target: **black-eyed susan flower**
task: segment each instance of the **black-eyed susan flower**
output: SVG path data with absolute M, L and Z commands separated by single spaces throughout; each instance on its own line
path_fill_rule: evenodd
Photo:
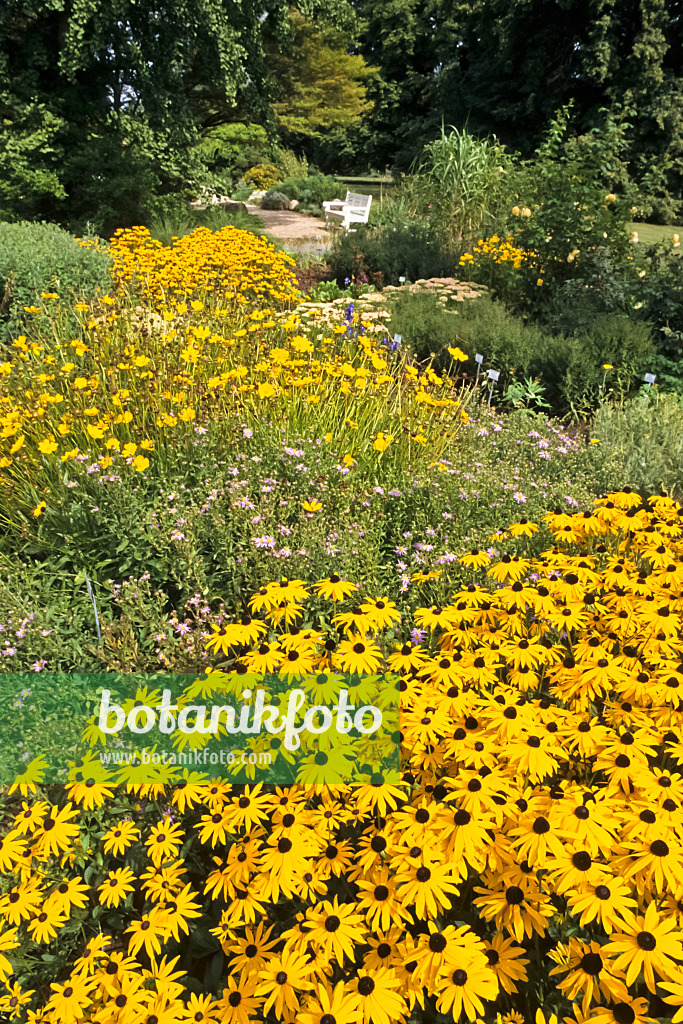
M 227 979 L 227 983 L 223 990 L 223 994 L 216 1007 L 216 1011 L 222 1024 L 250 1024 L 261 1003 L 261 999 L 255 995 L 258 984 L 257 978 L 241 977 L 230 975 Z
M 464 1015 L 469 1021 L 476 1021 L 485 1015 L 485 1002 L 494 1001 L 498 994 L 499 986 L 497 975 L 491 970 L 485 955 L 475 947 L 465 947 L 442 974 L 438 983 L 438 997 L 437 1007 L 441 1013 L 452 1014 L 454 1021 Z
M 304 1009 L 297 1014 L 297 1024 L 330 1024 L 331 1019 L 340 1024 L 350 1024 L 358 1019 L 357 996 L 352 990 L 347 982 L 342 980 L 333 986 L 329 983 L 318 983 L 312 993 L 305 998 Z
M 92 999 L 92 991 L 95 985 L 94 980 L 84 977 L 72 977 L 63 983 L 51 982 L 52 993 L 45 1006 L 46 1013 L 54 1013 L 56 1019 L 67 1021 L 77 1021 L 83 1018 L 86 1009 L 90 1006 Z
M 676 980 L 678 968 L 676 961 L 683 960 L 683 945 L 681 941 L 681 934 L 673 920 L 660 917 L 655 902 L 650 902 L 644 915 L 624 921 L 620 926 L 620 931 L 612 934 L 605 948 L 606 953 L 613 955 L 615 968 L 624 971 L 627 986 L 631 986 L 642 969 L 647 989 L 654 994 L 656 990 L 655 971 L 662 980 Z
M 105 853 L 119 856 L 127 850 L 139 837 L 139 831 L 132 820 L 124 819 L 109 828 L 102 836 L 102 840 Z
M 501 989 L 510 994 L 514 994 L 518 991 L 516 982 L 527 982 L 527 972 L 526 968 L 530 961 L 525 956 L 525 948 L 513 939 L 496 933 L 489 941 L 484 942 L 484 952 L 490 967 L 496 976 Z
M 355 583 L 342 580 L 335 572 L 327 578 L 319 581 L 313 586 L 317 594 L 327 600 L 338 601 L 350 596 L 357 588 Z
M 356 1004 L 360 1011 L 360 1021 L 364 1024 L 392 1024 L 403 1019 L 406 1009 L 404 999 L 396 990 L 399 983 L 393 972 L 382 968 L 372 971 L 365 969 L 359 969 L 356 985 L 357 1000 Z
M 164 861 L 172 859 L 176 856 L 184 839 L 184 832 L 180 824 L 172 821 L 170 816 L 165 818 L 158 824 L 152 827 L 150 834 L 145 843 L 151 860 L 156 868 Z
M 582 927 L 592 921 L 597 921 L 607 933 L 618 932 L 623 920 L 631 920 L 638 905 L 636 900 L 631 897 L 629 888 L 623 880 L 603 873 L 593 881 L 588 882 L 577 891 L 568 893 L 568 904 L 573 915 L 578 916 Z
M 135 879 L 133 872 L 127 867 L 111 870 L 104 881 L 98 888 L 100 902 L 107 907 L 118 907 L 121 902 L 125 900 L 128 894 L 134 891 L 133 883 Z
M 336 897 L 331 901 L 326 901 L 313 907 L 307 914 L 307 922 L 306 933 L 311 941 L 320 945 L 325 956 L 336 960 L 338 964 L 342 965 L 346 956 L 351 961 L 354 957 L 354 951 L 358 943 L 362 941 L 364 930 L 364 920 L 362 915 L 354 911 L 353 905 L 339 903 Z
M 556 962 L 556 966 L 549 971 L 550 976 L 565 974 L 567 976 L 558 983 L 558 989 L 569 999 L 575 1001 L 582 995 L 581 1010 L 586 1016 L 593 1001 L 600 1001 L 600 995 L 605 1001 L 612 1002 L 628 1000 L 628 994 L 622 973 L 616 969 L 612 959 L 600 943 L 593 941 L 586 943 L 571 937 L 567 945 L 561 944 L 553 951 L 548 952 L 549 957 Z
M 299 1012 L 301 995 L 313 987 L 309 978 L 312 968 L 305 955 L 293 952 L 284 952 L 279 956 L 275 957 L 266 964 L 259 972 L 260 983 L 257 989 L 257 995 L 265 997 L 262 1013 L 267 1014 L 272 1006 L 277 1017 L 282 1018 L 285 1014 Z
M 355 673 L 375 673 L 381 664 L 381 649 L 361 634 L 343 641 L 339 645 L 334 659 L 336 663 L 344 672 Z
M 160 955 L 162 942 L 165 942 L 167 934 L 167 915 L 160 906 L 155 906 L 147 913 L 143 914 L 140 920 L 134 921 L 126 929 L 126 933 L 130 935 L 128 942 L 128 954 L 135 957 L 142 948 L 149 957 Z

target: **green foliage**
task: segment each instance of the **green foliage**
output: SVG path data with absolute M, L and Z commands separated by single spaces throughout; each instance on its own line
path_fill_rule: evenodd
M 568 409 L 578 418 L 587 416 L 605 401 L 621 401 L 641 385 L 644 373 L 650 370 L 655 351 L 650 328 L 647 324 L 631 320 L 622 315 L 610 314 L 597 318 L 585 334 L 563 339 L 554 339 L 555 356 L 545 371 L 546 378 L 554 381 Z
M 636 308 L 659 330 L 658 347 L 662 353 L 670 357 L 679 359 L 683 353 L 680 339 L 675 336 L 683 331 L 683 260 L 680 255 L 680 244 L 675 248 L 671 242 L 647 247 L 643 253 L 637 252 L 638 269 L 646 272 L 638 279 L 633 297 L 641 304 Z
M 411 170 L 415 173 L 417 193 L 437 235 L 446 249 L 452 253 L 460 252 L 466 247 L 476 232 L 485 231 L 495 223 L 496 211 L 504 193 L 501 185 L 509 162 L 500 146 L 493 141 L 478 138 L 465 130 L 461 131 L 453 126 L 448 134 L 442 124 L 441 136 L 427 144 Z
M 0 218 L 9 220 L 32 218 L 43 200 L 62 200 L 67 196 L 59 174 L 59 161 L 62 156 L 57 139 L 64 122 L 41 103 L 23 102 L 0 91 L 0 109 L 4 115 L 0 119 Z
M 72 235 L 54 224 L 21 222 L 17 223 L 0 223 L 0 341 L 7 343 L 23 331 L 27 316 L 24 306 L 41 306 L 40 292 L 57 292 L 62 299 L 92 298 L 100 288 L 105 292 L 112 286 L 109 271 L 109 258 L 101 248 L 83 248 Z
M 556 415 L 581 419 L 590 416 L 603 400 L 624 398 L 641 384 L 644 372 L 651 370 L 655 352 L 650 329 L 647 324 L 614 313 L 597 318 L 589 330 L 578 335 L 554 335 L 514 315 L 504 305 L 485 296 L 458 304 L 454 311 L 444 308 L 432 294 L 401 292 L 388 300 L 392 327 L 423 361 L 431 357 L 436 370 L 452 368 L 448 348 L 458 345 L 471 359 L 463 368 L 471 378 L 476 372 L 474 354 L 484 355 L 483 369 L 493 368 L 501 372 L 497 388 L 510 400 L 522 398 L 523 404 L 543 408 L 548 404 Z M 613 368 L 605 371 L 605 363 Z
M 269 189 L 274 185 L 280 183 L 282 179 L 279 169 L 273 163 L 262 163 L 254 166 L 247 170 L 242 177 L 243 182 L 250 185 L 257 190 L 265 190 Z
M 514 380 L 508 385 L 503 400 L 516 409 L 535 409 L 540 411 L 544 409 L 550 409 L 550 404 L 544 400 L 545 388 L 539 381 L 528 377 L 522 381 Z
M 330 128 L 350 126 L 370 109 L 365 82 L 374 75 L 375 69 L 367 66 L 362 56 L 348 53 L 349 36 L 337 29 L 331 18 L 326 26 L 319 27 L 295 12 L 292 16 L 293 31 L 288 50 L 273 49 L 268 57 L 279 87 L 273 107 L 281 131 L 300 138 L 315 138 Z
M 245 173 L 252 166 L 273 158 L 273 146 L 264 127 L 258 124 L 246 124 L 241 121 L 211 127 L 204 133 L 197 147 L 198 153 L 211 172 L 219 175 L 227 187 L 231 188 Z
M 525 249 L 529 255 L 520 268 L 520 275 L 524 283 L 523 304 L 536 315 L 560 327 L 563 309 L 575 309 L 579 303 L 587 304 L 593 314 L 626 309 L 630 293 L 628 280 L 634 259 L 634 247 L 625 228 L 638 194 L 630 181 L 624 159 L 627 125 L 616 121 L 610 112 L 605 112 L 604 124 L 583 135 L 570 134 L 570 105 L 560 111 L 551 123 L 545 139 L 532 160 L 524 162 L 509 176 L 511 217 L 510 224 L 516 245 Z
M 599 438 L 606 451 L 605 458 L 610 457 L 621 469 L 623 483 L 643 493 L 666 492 L 679 500 L 683 499 L 683 403 L 680 396 L 658 393 L 654 387 L 650 392 L 644 392 L 639 396 L 621 405 L 604 404 L 597 412 L 593 429 L 594 435 Z
M 252 186 L 240 181 L 231 194 L 231 198 L 236 201 L 245 201 L 249 199 L 254 190 Z
M 0 576 L 0 621 L 3 625 L 11 623 L 13 629 L 25 633 L 16 647 L 16 652 L 12 659 L 12 671 L 29 670 L 38 663 L 48 663 L 53 671 L 75 669 L 87 663 L 97 642 L 96 628 L 92 605 L 85 587 L 76 585 L 75 575 L 64 571 L 64 563 L 57 552 L 43 552 L 43 557 L 36 563 L 30 556 L 20 560 L 13 556 L 1 558 L 2 572 Z
M 383 226 L 376 227 L 361 225 L 352 233 L 340 232 L 334 240 L 330 258 L 330 269 L 337 279 L 349 278 L 368 281 L 379 287 L 389 284 L 398 284 L 400 276 L 410 280 L 448 275 L 453 269 L 452 259 L 441 247 L 427 223 L 417 221 L 397 227 Z
M 309 163 L 305 154 L 297 156 L 293 150 L 285 149 L 279 151 L 277 158 L 277 163 L 281 170 L 284 180 L 291 179 L 306 179 L 309 175 Z
M 357 299 L 366 294 L 375 292 L 374 286 L 363 283 L 349 283 L 346 287 L 341 288 L 335 279 L 330 281 L 319 281 L 315 287 L 308 293 L 308 300 L 315 302 L 331 302 L 343 298 Z
M 323 202 L 337 198 L 344 198 L 347 188 L 344 184 L 338 181 L 335 177 L 317 174 L 301 178 L 285 178 L 278 186 L 278 190 L 284 193 L 291 199 L 296 199 L 303 205 L 321 207 Z

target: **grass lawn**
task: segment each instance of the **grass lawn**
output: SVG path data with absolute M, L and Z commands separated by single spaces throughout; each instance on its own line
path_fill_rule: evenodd
M 649 245 L 655 244 L 662 241 L 672 241 L 672 236 L 676 233 L 683 237 L 683 226 L 675 225 L 658 225 L 632 222 L 626 225 L 630 231 L 637 231 L 640 242 Z
M 338 180 L 346 185 L 350 191 L 357 191 L 363 194 L 369 194 L 373 196 L 373 199 L 379 199 L 381 195 L 388 195 L 396 188 L 395 183 L 391 176 L 376 176 L 368 175 L 361 177 L 342 177 Z

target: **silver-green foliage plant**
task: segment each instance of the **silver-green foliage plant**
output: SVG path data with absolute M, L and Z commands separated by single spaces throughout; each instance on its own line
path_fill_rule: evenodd
M 683 402 L 679 396 L 659 392 L 653 388 L 649 390 L 644 386 L 641 394 L 621 404 L 603 404 L 596 415 L 593 430 L 594 436 L 609 450 L 612 459 L 622 467 L 623 483 L 639 491 L 651 493 L 662 490 L 679 500 L 683 497 Z
M 528 376 L 523 380 L 513 380 L 508 386 L 503 400 L 516 409 L 551 409 L 550 404 L 544 399 L 545 389 L 541 381 Z

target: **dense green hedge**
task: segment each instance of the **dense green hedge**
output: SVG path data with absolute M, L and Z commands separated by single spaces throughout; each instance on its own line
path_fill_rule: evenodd
M 642 386 L 644 372 L 652 369 L 656 351 L 648 324 L 617 313 L 598 316 L 587 331 L 570 335 L 553 334 L 512 314 L 503 304 L 486 296 L 457 304 L 457 314 L 444 309 L 433 294 L 402 292 L 388 299 L 392 327 L 414 351 L 420 360 L 434 356 L 434 365 L 440 370 L 452 366 L 447 348 L 457 345 L 470 357 L 463 369 L 474 372 L 473 356 L 478 352 L 484 356 L 484 367 L 500 370 L 499 392 L 503 393 L 509 382 L 539 377 L 554 415 L 574 414 L 578 418 L 589 417 L 606 397 L 622 399 Z
M 95 294 L 98 287 L 106 291 L 112 286 L 109 271 L 109 258 L 103 250 L 82 247 L 74 236 L 54 224 L 21 222 L 17 223 L 0 223 L 0 342 L 7 342 L 25 329 L 27 314 L 24 307 L 39 306 L 41 292 L 57 292 L 60 297 L 89 298 Z

